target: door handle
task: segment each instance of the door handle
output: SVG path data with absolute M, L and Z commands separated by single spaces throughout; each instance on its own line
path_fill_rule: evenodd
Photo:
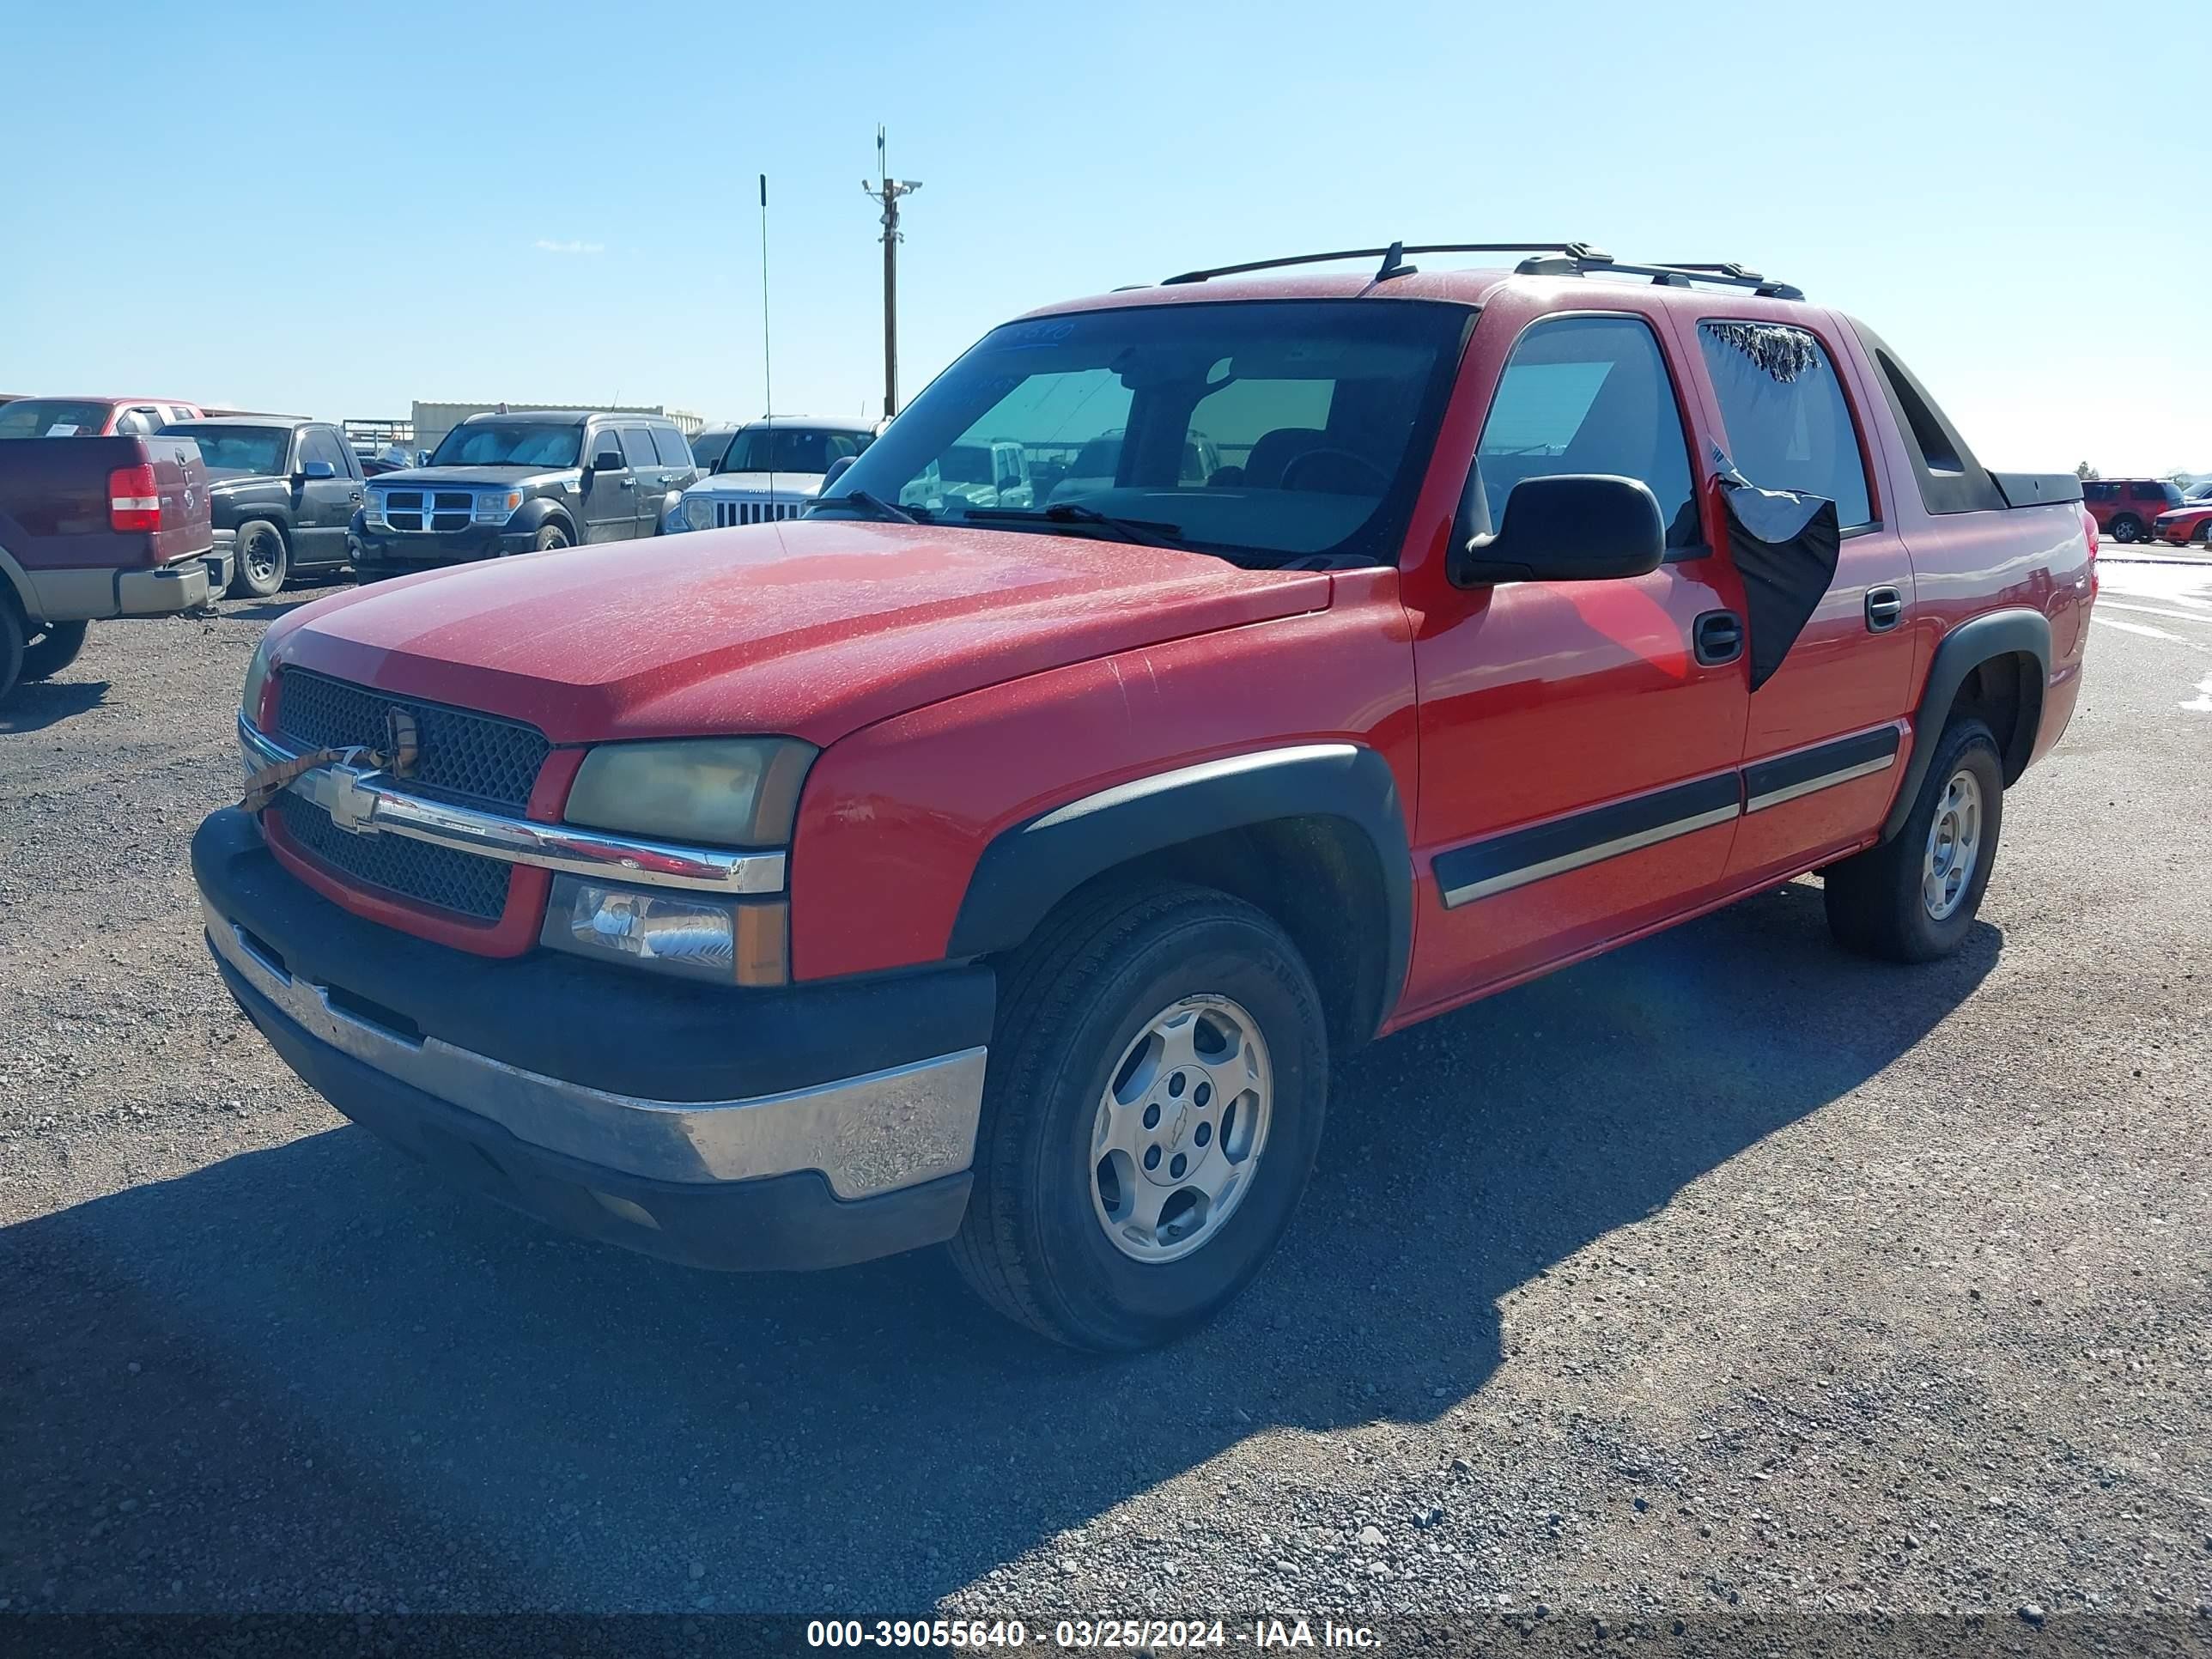
M 1732 661 L 1742 654 L 1744 635 L 1741 621 L 1735 613 L 1724 610 L 1703 613 L 1695 619 L 1692 630 L 1693 653 L 1697 662 L 1704 665 L 1720 665 Z
M 624 477 L 619 481 L 619 487 L 625 489 L 634 489 L 635 486 L 635 481 L 634 477 Z
M 1863 605 L 1866 627 L 1870 632 L 1885 632 L 1895 628 L 1902 619 L 1905 604 L 1899 588 L 1889 586 L 1878 586 L 1869 589 L 1865 594 Z

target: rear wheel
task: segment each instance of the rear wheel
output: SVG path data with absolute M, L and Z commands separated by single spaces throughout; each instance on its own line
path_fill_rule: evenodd
M 1863 953 L 1910 963 L 1931 960 L 1954 951 L 1971 929 L 1993 867 L 2002 819 L 2003 779 L 1995 738 L 1981 719 L 1957 718 L 1943 731 L 1911 814 L 1898 834 L 1887 842 L 1828 867 L 1824 875 L 1824 898 L 1831 930 L 1840 942 Z
M 2108 528 L 2112 539 L 2122 544 L 2132 544 L 2142 539 L 2144 532 L 2143 521 L 2135 514 L 2120 514 L 2112 520 Z
M 282 530 L 270 520 L 253 520 L 239 526 L 234 544 L 236 568 L 228 592 L 233 596 L 271 597 L 282 589 L 289 570 L 289 551 Z
M 1263 912 L 1209 889 L 1153 883 L 1093 892 L 1064 908 L 1006 966 L 984 1102 L 974 1194 L 951 1253 L 969 1285 L 998 1310 L 1064 1344 L 1100 1352 L 1154 1346 L 1202 1322 L 1244 1288 L 1280 1238 L 1311 1170 L 1325 1109 L 1328 1054 L 1320 996 L 1294 945 Z
M 43 680 L 67 668 L 76 659 L 84 647 L 88 631 L 88 623 L 80 620 L 50 624 L 41 636 L 23 648 L 20 674 L 23 682 Z

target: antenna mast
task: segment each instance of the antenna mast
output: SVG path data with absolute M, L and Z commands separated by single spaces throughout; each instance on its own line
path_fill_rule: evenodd
M 903 239 L 900 228 L 900 199 L 921 187 L 921 182 L 893 179 L 887 170 L 885 129 L 879 124 L 877 135 L 878 178 L 874 183 L 863 179 L 863 191 L 881 202 L 884 255 L 884 415 L 887 419 L 897 413 L 896 277 L 896 246 Z
M 769 241 L 768 232 L 768 193 L 765 173 L 759 175 L 763 279 L 763 376 L 764 419 L 769 453 L 768 482 L 769 496 L 772 501 L 775 491 L 771 337 L 769 321 Z

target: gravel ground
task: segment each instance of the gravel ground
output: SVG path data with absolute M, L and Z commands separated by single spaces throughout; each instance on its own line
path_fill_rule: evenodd
M 2012 1632 L 2099 1610 L 2212 1631 L 2212 1068 L 2205 941 L 2212 918 L 2212 574 L 2113 563 L 2073 732 L 2008 800 L 2003 853 L 1975 933 L 1955 959 L 1917 971 L 1856 962 L 1829 944 L 1815 888 L 1803 883 L 1382 1043 L 1339 1064 L 1330 1131 L 1298 1224 L 1262 1282 L 1213 1329 L 1168 1352 L 1108 1363 L 1047 1351 L 971 1305 L 933 1255 L 805 1278 L 716 1278 L 580 1243 L 433 1185 L 309 1094 L 228 1004 L 203 952 L 184 848 L 199 817 L 235 793 L 230 710 L 259 628 L 303 592 L 205 619 L 101 626 L 75 669 L 0 712 L 0 1610 L 694 1610 L 1139 1615 L 1421 1612 L 1627 1619 L 1813 1611 L 1985 1613 Z

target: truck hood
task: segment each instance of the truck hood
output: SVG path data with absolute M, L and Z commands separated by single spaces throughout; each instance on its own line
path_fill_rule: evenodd
M 397 692 L 526 720 L 559 743 L 703 734 L 791 734 L 824 746 L 865 724 L 1006 680 L 1174 639 L 1326 608 L 1332 586 L 1325 573 L 1244 570 L 1206 555 L 1071 536 L 820 519 L 616 544 L 431 572 L 337 595 L 297 610 L 270 629 L 271 659 Z
M 798 471 L 744 471 L 716 473 L 702 479 L 688 488 L 686 493 L 715 494 L 723 492 L 763 495 L 772 493 L 778 495 L 811 496 L 819 494 L 825 474 Z
M 574 481 L 579 476 L 579 469 L 525 465 L 477 465 L 404 468 L 379 474 L 368 482 L 378 487 L 451 489 L 467 488 L 514 488 L 529 483 L 545 483 L 559 479 Z

